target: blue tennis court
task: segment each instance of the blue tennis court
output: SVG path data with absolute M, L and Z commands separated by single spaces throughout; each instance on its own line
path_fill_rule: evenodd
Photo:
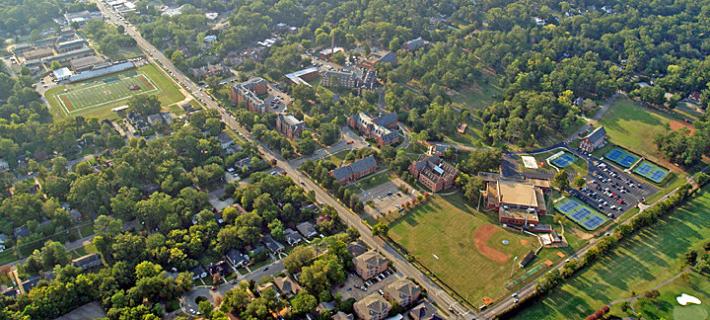
M 669 175 L 669 171 L 650 162 L 651 161 L 643 160 L 639 165 L 634 168 L 633 172 L 638 174 L 656 183 L 660 183 Z
M 596 229 L 608 221 L 607 218 L 597 211 L 576 198 L 564 198 L 554 203 L 554 208 L 585 229 L 591 231 Z
M 636 162 L 641 158 L 620 148 L 614 148 L 608 152 L 605 156 L 608 159 L 616 163 L 625 168 L 629 168 Z
M 550 161 L 552 164 L 559 168 L 564 168 L 572 164 L 576 159 L 574 156 L 568 153 L 565 152 Z

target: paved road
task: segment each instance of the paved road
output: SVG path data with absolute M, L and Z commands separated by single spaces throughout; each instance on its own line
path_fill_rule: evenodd
M 174 66 L 170 60 L 141 36 L 135 28 L 126 21 L 121 19 L 119 15 L 99 0 L 94 0 L 108 21 L 124 26 L 126 33 L 134 38 L 138 46 L 147 56 L 148 60 L 160 66 L 185 89 L 198 99 L 205 107 L 217 110 L 221 115 L 224 123 L 248 141 L 256 143 L 261 153 L 268 162 L 275 158 L 289 177 L 298 182 L 302 182 L 303 189 L 315 191 L 317 202 L 331 206 L 338 212 L 340 218 L 348 225 L 358 230 L 363 241 L 392 261 L 395 268 L 406 276 L 416 280 L 422 287 L 428 291 L 430 297 L 442 308 L 452 310 L 458 319 L 475 319 L 473 311 L 460 304 L 419 270 L 411 264 L 391 246 L 381 238 L 372 236 L 371 231 L 357 215 L 353 213 L 323 189 L 287 162 L 279 155 L 270 150 L 251 137 L 250 133 L 246 130 L 223 108 L 207 94 L 200 90 L 200 87 L 193 82 Z

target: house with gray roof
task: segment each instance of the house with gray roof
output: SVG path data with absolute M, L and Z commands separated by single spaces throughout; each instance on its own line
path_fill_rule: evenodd
M 284 236 L 286 240 L 287 243 L 291 246 L 293 246 L 299 243 L 303 240 L 302 236 L 297 232 L 294 230 L 290 228 L 286 228 L 284 231 Z
M 297 225 L 296 228 L 304 237 L 309 239 L 314 237 L 318 235 L 318 233 L 312 223 L 306 221 Z
M 92 253 L 72 260 L 72 264 L 76 267 L 80 268 L 83 271 L 85 271 L 102 266 L 103 264 L 101 257 L 98 253 Z
M 387 285 L 384 289 L 384 297 L 391 302 L 401 306 L 405 307 L 416 301 L 419 297 L 421 293 L 421 288 L 409 279 L 398 279 Z
M 249 263 L 249 256 L 244 254 L 241 252 L 235 249 L 230 249 L 225 255 L 227 259 L 232 265 L 236 267 L 245 266 Z
M 356 161 L 348 165 L 342 166 L 333 170 L 331 170 L 329 174 L 340 184 L 345 184 L 353 182 L 365 176 L 375 172 L 377 169 L 377 162 L 373 155 L 367 157 Z

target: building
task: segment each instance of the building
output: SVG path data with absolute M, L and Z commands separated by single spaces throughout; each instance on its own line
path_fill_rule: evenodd
M 387 270 L 389 266 L 389 261 L 380 254 L 373 250 L 371 250 L 361 255 L 353 258 L 353 263 L 355 267 L 356 272 L 359 276 L 365 280 L 367 280 Z
M 227 260 L 235 267 L 242 267 L 248 265 L 249 261 L 250 261 L 249 256 L 235 249 L 230 249 L 225 255 Z
M 93 49 L 89 47 L 83 47 L 76 50 L 65 52 L 60 53 L 52 56 L 45 57 L 40 59 L 42 63 L 46 64 L 50 64 L 55 61 L 60 63 L 64 63 L 68 62 L 73 59 L 85 57 L 90 56 L 95 54 Z
M 437 192 L 448 189 L 453 186 L 455 178 L 458 174 L 458 170 L 452 165 L 444 161 L 439 156 L 433 156 L 421 155 L 417 161 L 412 162 L 409 167 L 409 172 L 423 185 L 433 192 Z
M 487 185 L 482 195 L 485 200 L 487 209 L 498 212 L 499 216 L 499 222 L 503 224 L 527 228 L 532 227 L 539 224 L 539 215 L 544 215 L 547 211 L 545 202 L 544 190 L 541 186 L 536 185 L 534 181 L 522 181 L 498 178 L 486 179 Z
M 377 65 L 386 63 L 389 64 L 396 64 L 396 54 L 393 52 L 385 50 L 374 50 L 368 57 L 367 59 L 360 61 L 360 66 L 371 70 L 376 69 Z
M 266 235 L 263 239 L 262 241 L 265 246 L 273 253 L 275 254 L 281 252 L 285 249 L 284 245 L 277 241 L 271 236 L 270 235 Z
M 9 163 L 3 159 L 0 158 L 0 172 L 2 172 L 9 171 L 10 167 L 9 168 Z
M 288 115 L 281 113 L 277 115 L 276 124 L 276 129 L 285 136 L 292 140 L 299 138 L 301 134 L 305 128 L 305 124 L 303 121 L 299 120 L 292 115 Z
M 410 320 L 425 320 L 444 319 L 438 316 L 436 308 L 428 302 L 425 301 L 416 306 L 409 311 L 408 314 Z
M 274 283 L 279 290 L 281 294 L 288 298 L 295 296 L 301 289 L 301 288 L 291 277 L 287 276 L 281 276 L 283 277 L 278 277 L 274 279 Z
M 194 68 L 190 69 L 190 71 L 194 77 L 199 78 L 203 78 L 213 76 L 219 76 L 227 73 L 228 69 L 221 64 L 208 64 L 207 66 L 203 66 L 199 68 Z
M 359 319 L 366 320 L 378 320 L 385 319 L 391 309 L 391 306 L 383 297 L 376 293 L 373 293 L 356 302 L 353 306 L 353 308 Z
M 284 237 L 286 241 L 290 246 L 294 246 L 304 240 L 303 239 L 302 236 L 297 232 L 294 230 L 290 228 L 286 228 L 284 231 Z
M 421 288 L 409 279 L 405 279 L 401 278 L 394 281 L 388 285 L 384 289 L 384 297 L 389 301 L 397 304 L 401 306 L 406 307 L 413 303 L 417 301 L 421 293 Z
M 68 26 L 74 23 L 81 25 L 91 20 L 100 20 L 104 18 L 99 11 L 92 11 L 84 10 L 84 11 L 64 13 L 64 18 L 65 22 Z
M 48 57 L 54 55 L 54 51 L 52 48 L 48 47 L 41 47 L 43 48 L 38 48 L 31 50 L 26 51 L 22 53 L 22 57 L 27 61 L 36 60 Z
M 83 272 L 92 269 L 97 268 L 103 265 L 100 254 L 94 253 L 93 254 L 89 254 L 78 258 L 73 260 L 72 263 L 74 266 L 80 268 Z
M 355 88 L 359 86 L 360 80 L 357 74 L 353 71 L 342 71 L 326 70 L 321 73 L 321 85 L 326 87 L 347 88 Z
M 85 57 L 73 59 L 69 61 L 69 67 L 75 72 L 80 72 L 93 69 L 94 67 L 102 65 L 106 62 L 104 59 L 99 57 L 95 55 L 91 55 Z
M 424 40 L 422 37 L 418 37 L 418 38 L 407 41 L 403 46 L 405 50 L 409 51 L 413 51 L 423 47 L 427 45 L 428 41 Z
M 320 75 L 318 67 L 311 67 L 284 75 L 290 82 L 297 85 L 299 84 L 311 87 L 311 85 L 307 82 L 317 79 Z
M 606 143 L 606 132 L 604 128 L 600 126 L 584 137 L 582 139 L 580 142 L 579 148 L 584 151 L 590 153 L 597 149 L 603 147 Z
M 535 255 L 534 251 L 529 251 L 521 260 L 519 264 L 520 268 L 524 268 L 525 267 L 529 264 L 536 258 L 536 253 Z
M 60 53 L 67 52 L 79 49 L 84 47 L 87 43 L 85 39 L 81 38 L 77 39 L 61 42 L 56 43 L 54 47 L 56 51 Z
M 347 314 L 341 311 L 339 311 L 331 317 L 331 320 L 354 320 L 354 316 L 351 314 Z
M 433 156 L 438 156 L 440 157 L 444 156 L 445 152 L 451 148 L 450 145 L 442 143 L 429 143 L 427 154 Z
M 58 81 L 63 81 L 67 80 L 73 75 L 72 71 L 65 67 L 64 67 L 57 69 L 52 72 L 53 77 Z
M 343 52 L 345 52 L 344 48 L 340 47 L 336 47 L 332 48 L 328 48 L 324 49 L 319 52 L 319 58 L 323 60 L 328 60 L 335 54 L 339 52 L 345 53 Z
M 373 155 L 368 156 L 368 157 L 355 161 L 351 164 L 340 167 L 330 171 L 329 175 L 334 178 L 337 182 L 341 184 L 345 184 L 353 182 L 365 176 L 375 172 L 377 169 L 377 162 Z
M 297 225 L 296 228 L 305 238 L 312 238 L 318 235 L 318 233 L 312 223 L 308 222 L 304 222 Z
M 247 109 L 252 112 L 263 113 L 271 111 L 275 112 L 282 109 L 288 103 L 278 96 L 279 95 L 269 94 L 274 91 L 269 85 L 267 81 L 262 78 L 258 77 L 236 85 L 234 85 L 230 91 L 230 99 L 235 104 L 244 104 Z
M 376 141 L 377 145 L 381 147 L 387 145 L 391 145 L 399 142 L 400 138 L 399 134 L 394 129 L 398 126 L 396 113 L 388 113 L 377 118 L 373 118 L 362 112 L 359 113 L 348 118 L 348 125 L 352 128 L 358 130 L 363 135 Z

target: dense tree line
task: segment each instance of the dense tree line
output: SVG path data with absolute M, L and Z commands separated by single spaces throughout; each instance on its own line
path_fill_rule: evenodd
M 132 48 L 136 46 L 135 40 L 130 36 L 126 34 L 122 26 L 121 27 L 117 27 L 102 20 L 93 20 L 87 22 L 81 31 L 87 34 L 88 38 L 92 40 L 94 44 L 101 53 L 108 56 L 113 56 L 114 54 L 122 49 Z

